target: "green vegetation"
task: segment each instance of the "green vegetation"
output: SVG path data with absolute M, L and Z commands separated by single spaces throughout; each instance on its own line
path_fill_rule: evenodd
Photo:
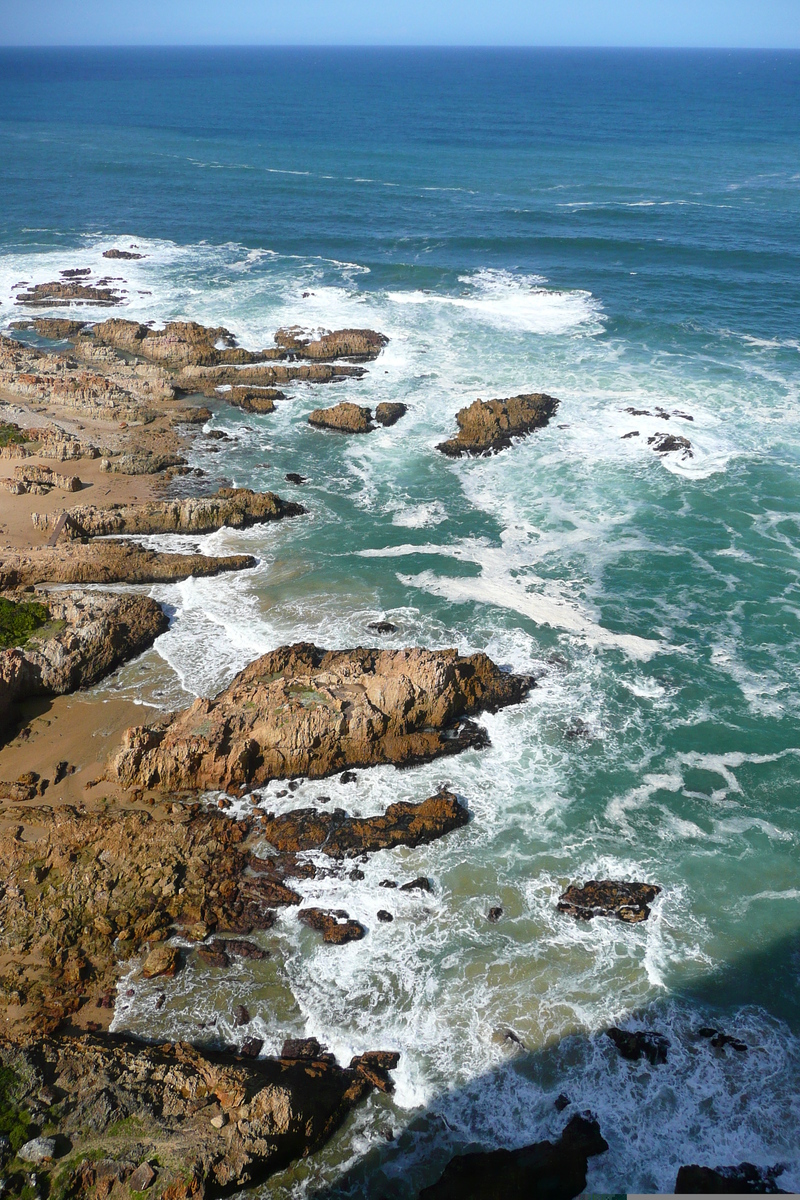
M 14 1153 L 29 1139 L 30 1122 L 27 1114 L 20 1106 L 17 1100 L 21 1080 L 13 1070 L 5 1066 L 0 1066 L 0 1133 L 7 1135 Z
M 22 444 L 28 440 L 27 437 L 17 425 L 10 423 L 0 421 L 0 448 L 14 444 Z
M 32 634 L 49 620 L 49 613 L 45 606 L 35 601 L 16 602 L 0 597 L 0 649 L 3 649 L 24 644 Z

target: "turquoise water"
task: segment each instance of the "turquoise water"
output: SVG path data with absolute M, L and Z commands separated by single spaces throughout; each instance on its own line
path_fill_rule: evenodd
M 104 248 L 136 242 L 145 260 L 104 265 L 125 279 L 128 315 L 159 320 L 180 317 L 228 326 L 248 347 L 267 344 L 278 325 L 372 326 L 392 340 L 361 382 L 296 389 L 266 418 L 216 408 L 212 424 L 236 438 L 195 461 L 232 482 L 296 493 L 283 474 L 301 471 L 308 518 L 275 528 L 213 535 L 204 548 L 254 551 L 261 563 L 252 574 L 152 589 L 175 610 L 170 632 L 107 687 L 172 706 L 215 691 L 258 652 L 303 637 L 331 647 L 366 643 L 368 622 L 386 617 L 400 628 L 384 642 L 486 649 L 497 661 L 539 676 L 526 704 L 485 719 L 492 748 L 412 770 L 361 772 L 357 786 L 307 784 L 268 808 L 293 807 L 325 794 L 354 813 L 376 812 L 395 798 L 421 799 L 444 780 L 467 800 L 474 821 L 434 846 L 373 857 L 360 884 L 331 876 L 303 886 L 309 898 L 346 909 L 370 928 L 365 942 L 333 949 L 285 915 L 267 940 L 274 958 L 219 979 L 190 966 L 159 1015 L 143 987 L 115 1027 L 168 1037 L 233 1036 L 232 1004 L 246 1002 L 269 1051 L 290 1034 L 316 1034 L 342 1057 L 378 1045 L 402 1050 L 395 1099 L 373 1098 L 324 1151 L 264 1189 L 271 1196 L 413 1196 L 458 1148 L 521 1144 L 559 1132 L 558 1093 L 597 1112 L 611 1151 L 590 1165 L 591 1190 L 670 1190 L 681 1162 L 787 1164 L 782 1187 L 800 1190 L 798 943 L 799 630 L 798 331 L 800 55 L 552 52 L 225 51 L 0 54 L 0 322 L 13 318 L 13 284 L 52 278 L 64 266 L 101 266 Z M 535 389 L 562 400 L 550 427 L 491 460 L 449 462 L 435 452 L 463 403 Z M 575 925 L 553 909 L 565 884 L 599 876 L 644 878 L 664 887 L 645 926 Z M 402 399 L 410 413 L 394 428 L 351 440 L 309 428 L 309 410 L 343 397 L 362 403 Z M 601 1031 L 615 1021 L 666 1032 L 673 1043 L 666 1067 L 624 1063 Z M 711 1051 L 695 1030 L 713 1023 L 748 1042 L 748 1055 Z M 401 896 L 378 885 L 425 873 L 436 882 L 433 896 Z M 667 431 L 690 439 L 693 457 L 656 454 L 647 439 Z M 501 1035 L 510 1027 L 527 1045 L 521 1053 Z M 506 911 L 497 926 L 484 919 L 496 903 Z

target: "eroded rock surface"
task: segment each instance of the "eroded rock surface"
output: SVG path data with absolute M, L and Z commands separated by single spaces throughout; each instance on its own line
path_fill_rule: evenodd
M 317 360 L 330 360 L 338 358 L 367 361 L 374 360 L 388 343 L 389 339 L 384 335 L 370 329 L 344 329 L 325 333 L 320 336 L 314 337 L 297 327 L 279 329 L 274 336 L 277 345 L 302 357 Z
M 627 1060 L 634 1061 L 644 1058 L 654 1066 L 666 1063 L 669 1049 L 669 1040 L 663 1035 L 654 1031 L 631 1031 L 623 1030 L 617 1027 L 611 1027 L 606 1031 L 608 1036 L 614 1043 L 621 1056 Z
M 558 911 L 571 914 L 579 919 L 588 921 L 597 916 L 608 916 L 630 923 L 636 923 L 646 920 L 650 914 L 649 906 L 662 890 L 660 886 L 638 882 L 589 880 L 585 885 L 571 885 L 561 896 L 557 905 Z
M 92 537 L 119 534 L 191 533 L 208 533 L 224 527 L 245 528 L 253 525 L 306 513 L 302 505 L 282 499 L 273 493 L 258 493 L 245 488 L 220 488 L 214 496 L 166 501 L 151 501 L 138 504 L 114 505 L 104 508 L 83 504 L 66 510 L 69 520 L 62 530 L 65 537 Z M 62 512 L 44 514 L 32 513 L 34 528 L 53 533 Z
M 764 1168 L 745 1162 L 737 1166 L 712 1168 L 695 1165 L 683 1166 L 679 1169 L 675 1186 L 675 1194 L 787 1194 L 777 1186 L 776 1179 L 786 1169 L 781 1165 Z
M 76 279 L 64 279 L 57 281 L 45 282 L 30 286 L 27 291 L 17 294 L 16 303 L 31 307 L 39 306 L 43 307 L 64 306 L 72 304 L 90 304 L 94 306 L 113 306 L 121 303 L 122 297 L 118 291 L 106 286 L 94 286 L 84 281 Z
M 398 802 L 390 805 L 384 814 L 368 818 L 352 818 L 342 810 L 324 811 L 310 808 L 297 810 L 278 816 L 269 815 L 261 824 L 261 832 L 277 850 L 293 852 L 319 850 L 334 858 L 345 858 L 401 845 L 414 847 L 437 839 L 447 833 L 468 823 L 469 813 L 453 793 L 442 792 L 420 803 Z M 414 880 L 410 887 L 428 885 L 427 880 Z
M 275 402 L 286 398 L 284 393 L 275 388 L 267 387 L 253 387 L 231 386 L 228 390 L 220 393 L 220 398 L 233 406 L 247 412 L 263 414 L 267 414 L 275 411 Z
M 487 742 L 485 732 L 465 719 L 482 710 L 492 711 L 519 702 L 533 685 L 531 677 L 504 674 L 484 653 L 461 657 L 455 650 L 430 651 L 423 649 L 326 651 L 306 642 L 268 653 L 245 668 L 215 700 L 200 699 L 168 723 L 129 730 L 111 769 L 123 785 L 172 790 L 257 786 L 271 779 L 304 776 L 319 778 L 351 767 L 388 763 L 406 766 Z
M 366 933 L 365 928 L 358 922 L 350 919 L 348 914 L 343 910 L 327 910 L 314 907 L 299 910 L 298 919 L 304 924 L 322 934 L 323 941 L 332 944 L 339 945 L 363 939 Z
M 513 438 L 526 435 L 536 429 L 547 425 L 557 409 L 559 401 L 546 394 L 524 394 L 507 399 L 477 400 L 456 414 L 459 431 L 456 437 L 438 445 L 437 449 L 449 457 L 460 457 L 464 455 L 484 456 L 496 453 L 510 446 Z
M 206 577 L 224 572 L 253 568 L 258 560 L 248 555 L 213 556 L 196 553 L 187 554 L 156 552 L 131 543 L 104 540 L 86 543 L 77 541 L 60 543 L 53 547 L 45 546 L 24 552 L 0 550 L 0 591 L 39 584 L 152 583 L 185 579 L 191 576 Z
M 374 429 L 370 408 L 347 402 L 342 402 L 330 408 L 322 408 L 312 411 L 308 417 L 308 422 L 313 426 L 349 433 L 367 433 Z
M 382 402 L 377 405 L 375 412 L 375 418 L 378 423 L 386 427 L 390 427 L 397 423 L 407 412 L 407 406 L 399 402 Z
M 420 1193 L 418 1200 L 570 1200 L 585 1190 L 588 1158 L 608 1150 L 608 1144 L 602 1136 L 597 1121 L 590 1116 L 576 1115 L 570 1120 L 557 1142 L 544 1141 L 516 1150 L 503 1149 L 459 1155 L 450 1161 L 440 1180 Z
M 156 1195 L 174 1200 L 219 1196 L 255 1183 L 317 1148 L 335 1132 L 355 1105 L 375 1087 L 369 1078 L 371 1058 L 393 1058 L 376 1052 L 361 1056 L 356 1065 L 344 1069 L 329 1056 L 317 1059 L 250 1058 L 199 1050 L 184 1042 L 147 1046 L 119 1036 L 47 1037 L 20 1047 L 0 1043 L 0 1060 L 12 1080 L 13 1102 L 22 1122 L 33 1124 L 46 1112 L 41 1095 L 52 1095 L 49 1115 L 57 1120 L 62 1142 L 73 1141 L 71 1153 L 37 1167 L 51 1183 L 48 1193 L 74 1197 L 129 1197 L 158 1178 Z

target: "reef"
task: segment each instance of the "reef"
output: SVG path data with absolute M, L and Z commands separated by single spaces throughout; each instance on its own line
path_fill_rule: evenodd
M 0 591 L 46 584 L 68 584 L 72 585 L 125 583 L 142 584 L 182 580 L 191 576 L 206 577 L 229 571 L 251 569 L 258 561 L 250 555 L 213 556 L 199 553 L 168 553 L 145 549 L 133 543 L 111 540 L 91 542 L 70 541 L 51 546 L 32 548 L 26 552 L 0 551 Z
M 524 436 L 536 429 L 546 426 L 557 409 L 559 401 L 546 394 L 536 393 L 519 395 L 508 399 L 477 400 L 457 413 L 456 418 L 459 429 L 456 437 L 439 444 L 436 449 L 449 457 L 460 457 L 465 455 L 484 456 L 495 454 L 511 445 L 513 438 Z
M 567 913 L 581 920 L 589 921 L 598 916 L 612 917 L 628 923 L 636 923 L 646 920 L 650 914 L 650 905 L 662 890 L 660 886 L 645 883 L 607 880 L 600 881 L 589 880 L 585 885 L 571 885 L 560 897 L 557 907 L 559 912 Z

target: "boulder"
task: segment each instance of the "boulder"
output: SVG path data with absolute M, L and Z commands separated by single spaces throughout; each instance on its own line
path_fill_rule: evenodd
M 420 1192 L 419 1200 L 571 1200 L 586 1189 L 587 1158 L 607 1151 L 608 1145 L 601 1135 L 597 1122 L 590 1116 L 575 1115 L 570 1121 L 557 1142 L 544 1141 L 515 1150 L 504 1149 L 460 1155 L 452 1159 L 438 1182 Z
M 350 767 L 389 763 L 409 765 L 488 744 L 485 731 L 466 718 L 482 710 L 494 711 L 521 701 L 534 684 L 531 677 L 506 674 L 483 653 L 460 657 L 456 650 L 393 650 L 363 649 L 326 651 L 306 642 L 274 650 L 247 666 L 215 700 L 200 699 L 173 719 L 128 731 L 110 769 L 124 786 L 142 786 L 160 790 L 256 787 L 276 778 L 320 778 Z
M 272 816 L 261 824 L 261 833 L 275 848 L 283 852 L 319 850 L 334 858 L 346 858 L 402 845 L 413 847 L 430 842 L 468 823 L 468 812 L 453 793 L 442 792 L 420 803 L 397 802 L 389 806 L 383 815 L 367 818 L 350 818 L 341 810 L 322 812 L 312 808 L 296 810 L 276 817 Z M 415 880 L 405 888 L 426 886 L 430 890 L 427 880 Z
M 104 259 L 119 260 L 139 260 L 145 257 L 143 254 L 132 251 L 128 251 L 116 248 L 111 248 L 103 252 Z
M 362 939 L 365 935 L 366 931 L 360 923 L 349 919 L 348 914 L 342 910 L 324 910 L 313 907 L 298 911 L 298 919 L 304 924 L 316 931 L 322 933 L 324 942 L 339 945 Z
M 40 1164 L 51 1161 L 58 1156 L 58 1144 L 56 1138 L 48 1136 L 41 1136 L 25 1142 L 17 1152 L 17 1156 L 24 1162 L 35 1164 Z
M 674 1190 L 676 1194 L 723 1194 L 727 1195 L 744 1194 L 788 1194 L 776 1186 L 776 1178 L 786 1169 L 781 1165 L 764 1168 L 746 1162 L 736 1166 L 711 1168 L 694 1165 L 683 1166 L 679 1169 Z
M 181 965 L 181 956 L 177 947 L 167 945 L 162 943 L 156 946 L 147 956 L 142 967 L 142 974 L 145 979 L 152 979 L 158 977 L 164 977 L 171 978 L 177 973 Z
M 386 427 L 390 427 L 397 423 L 407 412 L 407 406 L 399 402 L 382 402 L 377 405 L 375 412 L 375 420 L 380 424 Z
M 50 584 L 128 583 L 143 584 L 211 576 L 224 572 L 251 569 L 258 561 L 250 555 L 213 556 L 196 553 L 187 554 L 159 552 L 142 548 L 136 544 L 110 540 L 99 540 L 87 543 L 77 541 L 35 548 L 25 552 L 9 551 L 0 553 L 0 590 L 23 587 L 45 583 Z
M 498 452 L 510 446 L 514 437 L 524 436 L 536 429 L 548 425 L 560 402 L 547 394 L 535 393 L 519 395 L 508 399 L 477 400 L 456 414 L 459 431 L 456 437 L 438 445 L 437 449 L 449 457 L 460 457 L 464 455 L 487 456 Z
M 693 454 L 690 441 L 683 436 L 679 435 L 658 433 L 648 438 L 648 444 L 652 446 L 653 450 L 659 454 L 674 453 L 680 453 L 683 459 L 692 458 Z
M 239 528 L 300 515 L 306 512 L 302 505 L 284 500 L 272 492 L 258 493 L 245 488 L 222 487 L 214 496 L 128 504 L 116 504 L 104 508 L 91 505 L 81 505 L 65 510 L 67 520 L 60 531 L 67 537 L 92 537 L 124 534 L 183 533 L 187 532 L 202 533 L 212 532 L 224 527 Z M 63 512 L 32 513 L 33 526 L 42 532 L 54 533 Z
M 646 920 L 650 914 L 649 906 L 662 890 L 660 886 L 637 882 L 602 880 L 589 880 L 585 885 L 571 885 L 559 898 L 558 911 L 572 915 L 579 919 L 588 921 L 597 916 L 610 916 L 629 923 L 637 923 Z
M 367 433 L 373 430 L 371 410 L 367 407 L 360 406 L 350 402 L 342 402 L 332 407 L 316 409 L 309 414 L 308 421 L 312 426 L 329 429 L 340 432 L 355 433 Z
M 631 1031 L 623 1030 L 617 1027 L 612 1027 L 606 1031 L 608 1036 L 614 1043 L 621 1056 L 627 1060 L 636 1061 L 644 1057 L 653 1065 L 663 1064 L 667 1062 L 667 1054 L 669 1046 L 669 1041 L 665 1036 L 654 1031 Z

